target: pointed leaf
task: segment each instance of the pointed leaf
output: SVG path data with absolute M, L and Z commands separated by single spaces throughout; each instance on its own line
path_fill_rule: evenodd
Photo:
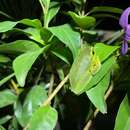
M 10 30 L 14 27 L 15 27 L 18 22 L 6 21 L 2 22 L 0 22 L 0 33 L 6 32 Z
M 36 19 L 31 20 L 29 19 L 24 19 L 18 22 L 21 23 L 25 25 L 37 28 L 42 28 L 42 24 L 41 24 L 40 20 Z
M 54 35 L 66 45 L 68 46 L 71 51 L 73 55 L 73 59 L 74 58 L 77 56 L 79 48 L 80 48 L 80 34 L 77 32 L 73 31 L 71 27 L 69 25 L 65 24 L 66 25 L 63 25 L 55 27 L 50 27 L 49 29 L 53 34 Z
M 112 56 L 112 52 L 113 54 L 118 48 L 119 50 L 119 46 L 114 46 L 106 45 L 102 43 L 96 43 L 95 47 L 94 45 L 94 50 L 96 54 L 97 54 L 100 59 L 101 63 L 102 62 L 107 59 L 111 54 Z
M 87 91 L 86 92 L 88 97 L 95 106 L 97 108 L 103 113 L 107 113 L 107 107 L 104 96 L 105 96 L 105 93 L 108 87 L 110 80 L 110 74 L 106 74 L 108 75 L 105 75 L 103 79 L 94 87 Z
M 23 87 L 25 84 L 25 80 L 28 73 L 35 61 L 38 57 L 43 51 L 44 50 L 47 48 L 45 47 L 46 48 L 35 50 L 37 51 L 29 52 L 25 53 L 17 57 L 16 58 L 13 62 L 13 67 L 17 81 L 18 81 L 19 85 Z
M 41 107 L 36 111 L 31 120 L 29 124 L 29 128 L 28 126 L 27 130 L 53 130 L 56 125 L 57 119 L 57 113 L 55 109 L 49 106 L 44 106 L 46 107 Z
M 27 40 L 18 40 L 13 42 L 0 45 L 0 53 L 11 54 L 16 54 L 30 51 L 34 51 L 38 49 L 40 49 L 40 48 L 35 42 Z
M 69 11 L 68 13 L 72 18 L 76 24 L 80 27 L 84 29 L 88 29 L 92 27 L 96 24 L 96 19 L 94 17 L 90 16 L 80 16 L 73 12 Z

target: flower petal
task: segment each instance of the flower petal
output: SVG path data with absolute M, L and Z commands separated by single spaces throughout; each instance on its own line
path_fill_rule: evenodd
M 124 55 L 127 53 L 128 49 L 128 45 L 127 41 L 124 41 L 121 48 L 121 54 Z
M 123 28 L 125 29 L 127 27 L 128 23 L 128 18 L 130 11 L 130 7 L 128 7 L 122 14 L 120 18 L 119 23 L 122 27 Z

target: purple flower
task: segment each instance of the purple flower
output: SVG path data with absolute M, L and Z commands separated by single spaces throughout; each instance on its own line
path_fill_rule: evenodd
M 123 55 L 127 53 L 128 49 L 128 40 L 130 40 L 130 24 L 128 22 L 130 11 L 130 7 L 128 7 L 122 14 L 120 18 L 119 23 L 124 30 L 124 36 L 122 45 L 121 50 L 121 54 L 123 54 Z

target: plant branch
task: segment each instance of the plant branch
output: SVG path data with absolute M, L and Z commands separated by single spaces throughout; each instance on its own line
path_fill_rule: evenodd
M 51 101 L 60 90 L 67 81 L 69 79 L 69 75 L 68 75 L 63 79 L 65 80 L 62 80 L 58 86 L 57 86 L 53 92 L 43 104 L 43 106 L 45 106 L 49 104 L 50 104 Z
M 38 84 L 39 81 L 41 76 L 44 69 L 44 67 L 43 65 L 39 73 L 35 82 L 35 84 Z
M 52 74 L 50 80 L 50 82 L 48 94 L 50 96 L 52 92 L 54 83 L 54 74 Z

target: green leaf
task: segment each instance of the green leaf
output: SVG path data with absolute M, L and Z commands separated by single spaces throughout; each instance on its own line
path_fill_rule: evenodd
M 31 20 L 29 19 L 23 19 L 18 22 L 21 23 L 25 25 L 37 28 L 42 28 L 42 24 L 41 24 L 40 20 L 36 19 Z
M 17 96 L 13 93 L 11 93 L 13 92 L 7 89 L 6 90 L 0 91 L 0 100 L 1 98 L 0 103 L 0 108 L 3 108 L 4 107 L 12 104 L 15 103 L 15 102 L 17 98 Z
M 12 60 L 10 58 L 3 55 L 0 55 L 0 63 L 6 63 L 10 61 Z
M 53 34 L 54 35 L 61 41 L 66 45 L 68 46 L 71 51 L 73 55 L 73 59 L 74 58 L 77 56 L 79 48 L 80 48 L 80 34 L 77 32 L 73 31 L 71 27 L 68 25 L 67 24 L 63 25 L 54 27 L 50 27 L 49 29 Z
M 0 125 L 4 124 L 12 118 L 10 115 L 7 115 L 1 118 L 0 119 Z
M 95 7 L 88 13 L 94 13 L 101 12 L 114 13 L 120 14 L 124 11 L 123 10 L 118 8 L 107 6 L 99 6 L 101 7 L 97 6 L 99 7 Z
M 58 6 L 57 3 L 58 2 L 53 2 L 54 4 L 48 11 L 47 15 L 46 16 L 46 20 L 45 18 L 46 21 L 47 26 L 49 23 L 58 12 L 60 8 L 59 4 Z
M 86 87 L 86 91 L 93 87 L 93 86 L 97 85 L 98 82 L 108 73 L 109 73 L 114 65 L 115 63 L 116 65 L 116 58 L 113 56 L 111 57 L 104 62 L 101 67 L 99 71 L 92 77 L 90 82 L 88 83 Z
M 56 56 L 60 58 L 62 60 L 69 65 L 70 65 L 70 61 L 71 63 L 70 59 L 70 55 L 71 55 L 68 50 L 67 48 L 59 49 L 61 48 L 54 48 L 56 49 L 52 50 L 52 53 Z
M 107 59 L 111 54 L 112 56 L 112 52 L 113 54 L 118 48 L 119 50 L 119 46 L 114 46 L 106 45 L 102 43 L 96 43 L 95 47 L 94 45 L 94 50 L 95 52 L 98 56 L 101 62 L 102 62 Z
M 89 82 L 90 82 L 92 77 L 93 77 L 94 74 L 98 72 L 101 66 L 99 60 L 97 56 L 96 58 L 96 56 L 92 54 L 92 48 L 88 47 L 84 45 L 81 49 L 78 56 L 76 58 L 71 68 L 69 76 L 71 86 L 70 90 L 77 94 L 80 94 L 86 91 L 86 87 Z
M 116 119 L 115 127 L 114 130 L 130 130 L 130 107 L 129 102 L 128 95 L 126 95 L 120 106 Z
M 19 85 L 23 87 L 25 84 L 25 80 L 28 73 L 34 63 L 38 57 L 42 52 L 46 50 L 46 47 L 44 47 L 44 48 L 36 50 L 37 51 L 29 52 L 25 53 L 17 57 L 16 58 L 13 62 L 13 67 L 17 81 L 18 81 Z
M 0 33 L 6 32 L 10 30 L 14 27 L 15 27 L 18 22 L 6 21 L 2 22 L 0 22 Z
M 41 107 L 36 111 L 31 120 L 29 124 L 29 128 L 28 126 L 27 130 L 53 130 L 56 125 L 57 119 L 57 113 L 55 109 L 49 106 L 44 106 L 46 107 Z
M 14 72 L 13 74 L 11 74 L 8 76 L 1 80 L 0 81 L 0 86 L 1 86 L 9 80 L 14 76 Z
M 108 87 L 110 80 L 110 74 L 106 74 L 108 75 L 105 75 L 103 79 L 94 87 L 87 91 L 86 92 L 88 96 L 88 97 L 95 106 L 97 108 L 103 113 L 107 113 L 107 107 L 104 96 L 105 96 L 105 93 Z
M 24 19 L 16 22 L 10 21 L 8 21 L 0 22 L 0 33 L 6 32 L 12 29 L 19 23 L 29 26 L 39 28 L 43 27 L 42 26 L 41 22 L 37 19 L 32 20 L 28 19 Z
M 80 27 L 84 29 L 88 29 L 94 26 L 95 26 L 96 22 L 96 19 L 94 17 L 90 16 L 80 16 L 73 12 L 69 11 L 68 13 L 72 18 L 76 24 Z
M 17 118 L 17 119 L 23 128 L 24 127 L 29 123 L 29 122 L 34 113 L 42 104 L 47 98 L 47 94 L 44 88 L 44 86 L 39 85 L 35 85 L 37 86 L 32 87 L 30 91 L 28 93 L 25 99 L 24 100 L 23 106 L 22 107 L 19 101 L 16 103 L 15 114 Z
M 27 40 L 18 40 L 13 42 L 0 45 L 0 53 L 11 54 L 17 54 L 26 52 L 30 51 L 34 51 L 38 49 L 40 49 L 40 48 L 35 42 Z
M 44 41 L 42 39 L 41 34 L 41 30 L 40 29 L 32 28 L 31 27 L 23 30 L 22 31 L 28 35 L 30 39 L 35 40 L 37 42 L 42 43 L 40 44 L 44 45 Z

